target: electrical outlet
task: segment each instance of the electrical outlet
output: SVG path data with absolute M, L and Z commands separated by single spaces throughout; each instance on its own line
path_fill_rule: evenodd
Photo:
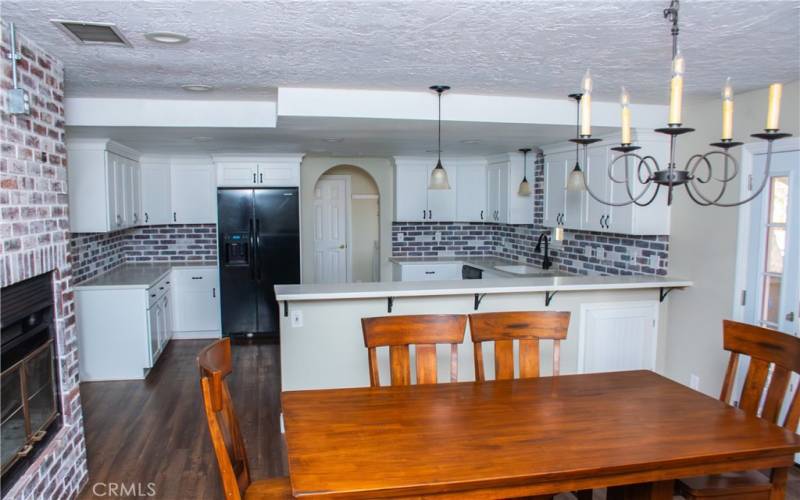
M 689 384 L 690 388 L 697 391 L 699 390 L 699 386 L 700 380 L 699 376 L 695 374 L 691 374 L 690 377 Z
M 441 239 L 441 232 L 437 231 L 434 236 L 434 241 L 440 241 Z
M 403 242 L 404 240 L 404 234 L 403 232 L 399 232 L 398 234 L 397 232 L 397 241 L 399 242 Z
M 653 268 L 657 268 L 659 263 L 659 258 L 657 254 L 651 254 L 648 259 L 648 263 L 649 267 Z
M 291 326 L 294 328 L 298 328 L 303 326 L 303 316 L 302 311 L 294 308 L 291 312 Z

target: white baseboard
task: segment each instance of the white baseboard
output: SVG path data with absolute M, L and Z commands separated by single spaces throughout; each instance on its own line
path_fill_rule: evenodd
M 175 340 L 204 339 L 216 339 L 221 338 L 221 331 L 182 331 L 180 332 L 173 332 L 173 333 L 171 338 Z

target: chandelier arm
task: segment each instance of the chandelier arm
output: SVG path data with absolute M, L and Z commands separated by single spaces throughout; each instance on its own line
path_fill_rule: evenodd
M 657 160 L 653 157 L 649 155 L 643 157 L 639 166 L 640 172 L 642 163 L 647 169 L 649 175 L 645 181 L 641 181 L 641 173 L 639 172 L 638 176 L 641 183 L 645 185 L 645 188 L 640 196 L 633 200 L 635 205 L 644 207 L 649 205 L 656 199 L 661 185 L 647 182 L 652 174 L 652 171 L 646 162 L 649 158 L 657 167 Z M 639 199 L 649 190 L 652 185 L 656 186 L 653 194 L 647 202 L 639 202 Z
M 686 165 L 686 169 L 689 173 L 693 180 L 695 180 L 700 183 L 709 183 L 713 177 L 712 172 L 712 167 L 710 161 L 707 157 L 707 155 L 701 154 L 695 154 L 689 158 Z M 701 162 L 705 162 L 708 172 L 708 173 L 705 179 L 695 174 Z
M 588 149 L 587 145 L 584 145 L 584 159 L 585 171 L 583 176 L 583 180 L 584 186 L 589 195 L 598 202 L 604 205 L 611 206 L 626 206 L 632 204 L 633 200 L 618 203 L 606 201 L 602 199 L 593 192 L 590 187 L 587 180 L 588 176 Z
M 706 202 L 699 198 L 694 195 L 691 190 L 690 185 L 692 183 L 687 183 L 684 185 L 690 198 L 697 204 L 701 206 L 711 206 L 714 204 L 711 202 Z M 695 190 L 697 190 L 697 187 L 694 187 Z
M 715 206 L 724 207 L 733 207 L 745 204 L 757 197 L 763 190 L 770 176 L 771 161 L 772 153 L 772 141 L 769 140 L 766 155 L 766 162 L 764 175 L 758 188 L 754 191 L 752 195 L 742 200 L 731 203 L 714 203 Z
M 655 189 L 652 196 L 651 195 L 650 199 L 645 202 L 639 203 L 641 202 L 633 202 L 638 206 L 644 207 L 653 203 L 657 197 L 661 186 L 657 184 L 655 184 Z M 649 190 L 649 186 L 648 184 L 648 188 Z
M 718 181 L 723 182 L 730 182 L 738 175 L 739 171 L 738 161 L 734 157 L 728 153 L 723 151 L 711 151 L 702 156 L 706 157 L 710 157 L 716 155 L 721 155 L 724 159 L 724 170 L 725 174 L 722 178 L 714 177 L 713 178 Z M 730 163 L 731 161 L 733 164 L 733 169 L 731 174 L 729 176 L 728 174 Z
M 625 183 L 626 191 L 632 203 L 638 206 L 646 206 L 654 200 L 655 194 L 647 203 L 640 203 L 639 200 L 644 197 L 646 193 L 650 190 L 651 185 L 646 180 L 642 181 L 640 173 L 643 163 L 649 174 L 652 173 L 649 166 L 646 164 L 648 157 L 654 160 L 651 156 L 640 157 L 637 155 L 633 154 L 639 161 L 637 168 L 637 176 L 640 183 L 644 185 L 644 189 L 636 196 L 634 196 L 630 186 L 630 180 L 628 176 L 627 159 L 626 160 L 626 165 L 625 172 L 626 176 Z
M 712 199 L 704 195 L 697 185 L 692 186 L 696 193 L 696 196 L 703 200 L 704 203 L 699 203 L 693 195 L 692 200 L 704 206 L 712 205 L 721 206 L 737 206 L 735 205 L 720 204 L 719 202 L 725 194 L 728 183 L 735 179 L 739 172 L 738 162 L 735 158 L 726 152 L 716 151 L 712 151 L 702 155 L 694 155 L 690 161 L 696 157 L 694 167 L 691 172 L 693 176 L 699 164 L 703 161 L 707 166 L 709 173 L 708 178 L 705 180 L 698 178 L 692 178 L 687 185 L 692 183 L 696 180 L 700 183 L 708 183 L 712 179 L 719 181 L 721 184 L 720 192 L 716 197 Z M 714 177 L 712 173 L 712 166 L 709 157 L 716 154 L 724 156 L 724 171 L 725 173 L 723 178 Z M 734 167 L 732 175 L 727 175 L 731 164 L 728 162 L 733 162 Z M 748 200 L 741 202 L 737 202 L 737 204 L 745 203 Z

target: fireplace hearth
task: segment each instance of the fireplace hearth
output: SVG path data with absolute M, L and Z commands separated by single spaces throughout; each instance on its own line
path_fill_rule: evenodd
M 0 401 L 0 453 L 2 460 L 2 494 L 6 492 L 45 447 L 61 426 L 58 380 L 55 364 L 55 347 L 52 273 L 47 273 L 1 289 L 2 301 L 0 305 L 1 345 L 1 363 L 0 384 L 2 388 L 2 397 Z

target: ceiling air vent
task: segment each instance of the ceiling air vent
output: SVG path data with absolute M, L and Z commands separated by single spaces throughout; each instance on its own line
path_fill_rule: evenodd
M 111 45 L 131 47 L 130 43 L 113 23 L 91 22 L 59 20 L 51 20 L 54 24 L 66 34 L 70 38 L 79 43 L 86 44 L 96 44 Z

